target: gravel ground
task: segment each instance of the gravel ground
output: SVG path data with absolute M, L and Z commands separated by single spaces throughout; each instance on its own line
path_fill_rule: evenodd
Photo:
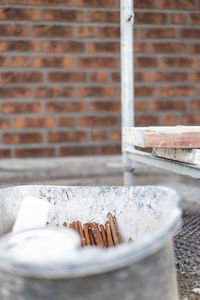
M 174 239 L 175 250 L 177 271 L 177 275 L 179 292 L 181 300 L 200 300 L 200 189 L 195 186 L 186 185 L 180 186 L 178 186 L 179 191 L 182 190 L 181 194 L 183 198 L 183 225 L 181 230 Z

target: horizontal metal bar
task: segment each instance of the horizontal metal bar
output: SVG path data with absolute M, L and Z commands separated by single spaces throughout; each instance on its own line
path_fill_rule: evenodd
M 171 160 L 169 159 L 165 159 L 154 156 L 150 153 L 148 153 L 141 151 L 133 149 L 134 150 L 127 149 L 129 150 L 125 150 L 128 158 L 132 160 L 132 161 L 136 161 L 145 164 L 155 167 L 179 174 L 192 177 L 198 179 L 200 179 L 200 166 L 193 165 Z

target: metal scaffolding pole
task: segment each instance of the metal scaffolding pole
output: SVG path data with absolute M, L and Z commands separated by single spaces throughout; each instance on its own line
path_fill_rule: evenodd
M 134 20 L 133 5 L 133 0 L 121 0 L 120 15 L 121 40 L 121 92 L 122 128 L 122 132 L 124 127 L 134 126 L 134 63 L 133 59 L 134 55 L 133 38 L 133 24 Z M 133 185 L 133 163 L 128 157 L 125 151 L 125 146 L 122 139 L 122 148 L 124 171 L 124 185 L 129 186 Z
M 143 151 L 139 151 L 135 149 L 133 144 L 130 145 L 123 142 L 123 127 L 134 127 L 134 45 L 134 34 L 133 29 L 134 25 L 134 17 L 133 6 L 134 0 L 121 0 L 120 15 L 121 44 L 121 111 L 122 125 L 121 123 L 122 135 L 122 149 L 123 161 L 124 183 L 125 186 L 129 186 L 133 185 L 133 181 L 134 161 L 170 171 L 179 174 L 191 176 L 191 177 L 200 179 L 200 165 L 193 165 L 161 158 L 155 156 L 150 153 L 147 153 Z

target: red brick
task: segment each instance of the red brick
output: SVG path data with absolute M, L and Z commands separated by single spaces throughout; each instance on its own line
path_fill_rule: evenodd
M 5 119 L 1 118 L 0 121 L 0 128 L 1 130 L 5 129 L 9 129 L 10 127 L 10 120 L 9 119 Z
M 186 44 L 182 43 L 151 43 L 150 46 L 150 51 L 154 53 L 185 53 L 186 51 Z
M 134 52 L 136 53 L 140 53 L 148 51 L 147 50 L 147 44 L 143 42 L 134 42 Z
M 35 117 L 27 118 L 19 117 L 14 119 L 14 128 L 17 129 L 35 128 L 40 128 L 51 129 L 55 127 L 55 121 L 53 117 Z
M 75 22 L 82 22 L 84 19 L 84 13 L 83 11 L 73 10 L 55 9 L 44 9 L 43 14 L 43 19 L 46 21 L 50 21 Z
M 166 68 L 193 68 L 197 67 L 197 62 L 196 58 L 192 57 L 164 57 L 163 59 L 162 57 L 160 63 L 161 67 Z
M 156 0 L 135 0 L 134 3 L 134 8 L 157 8 Z
M 40 19 L 40 12 L 38 9 L 24 8 L 18 8 L 10 6 L 11 7 L 0 7 L 0 20 L 19 20 L 19 21 L 23 20 L 27 20 L 36 21 Z
M 191 115 L 183 115 L 182 118 L 182 124 L 185 125 L 199 125 L 200 121 L 200 116 L 199 114 L 195 115 L 189 114 Z
M 111 140 L 114 141 L 121 141 L 121 131 L 119 130 L 115 130 L 111 132 Z
M 5 23 L 7 24 L 0 24 L 0 36 L 28 36 L 29 34 L 29 30 L 28 25 L 23 24 L 9 24 Z
M 42 82 L 42 77 L 43 77 L 41 72 L 29 71 L 20 71 L 16 72 L 12 71 L 8 71 L 10 72 L 2 72 L 1 82 L 4 84 L 15 83 L 37 83 Z
M 120 38 L 120 27 L 106 26 L 100 26 L 99 29 L 99 37 L 102 38 Z
M 186 24 L 187 20 L 187 14 L 185 13 L 171 13 L 171 23 L 174 24 Z
M 107 132 L 104 130 L 92 130 L 91 133 L 91 140 L 94 141 L 105 141 L 107 138 Z
M 1 40 L 0 43 L 0 51 L 17 52 L 37 52 L 41 50 L 41 46 L 40 41 L 31 40 Z
M 121 152 L 121 145 L 109 145 L 105 146 L 102 146 L 101 149 L 101 154 L 103 155 L 120 154 Z
M 195 25 L 199 25 L 200 23 L 200 14 L 198 13 L 191 13 L 190 16 L 190 24 Z
M 3 114 L 16 114 L 23 113 L 21 114 L 28 113 L 41 113 L 44 111 L 43 106 L 43 104 L 38 102 L 36 103 L 18 102 L 3 102 L 2 105 L 2 110 L 1 110 Z
M 151 12 L 140 12 L 136 11 L 135 16 L 135 20 L 134 20 L 136 24 L 167 24 L 167 15 L 166 13 L 156 12 L 155 13 Z
M 80 87 L 79 90 L 79 96 L 82 97 L 115 97 L 116 95 L 116 91 L 115 87 L 110 86 L 108 87 L 100 87 L 96 86 L 98 87 Z
M 6 144 L 16 144 L 33 143 L 41 143 L 45 140 L 44 139 L 43 133 L 37 133 L 30 132 L 26 133 L 4 133 L 3 136 L 3 143 Z
M 179 110 L 183 111 L 187 109 L 187 105 L 186 101 L 178 100 L 162 100 L 158 101 L 155 101 L 151 102 L 151 110 L 155 111 L 164 110 Z
M 88 52 L 101 53 L 119 53 L 120 51 L 120 43 L 118 42 L 89 42 L 88 45 Z
M 183 28 L 185 29 L 180 29 L 180 36 L 181 38 L 192 39 L 199 39 L 200 37 L 200 29 L 196 28 Z
M 86 81 L 86 74 L 83 72 L 49 72 L 48 75 L 48 82 L 66 82 L 64 83 L 72 82 L 76 83 L 77 82 L 82 82 Z
M 199 99 L 197 100 L 193 100 L 191 101 L 191 105 L 190 105 L 192 110 L 200 110 L 200 100 Z
M 4 40 L 0 40 L 0 52 L 3 51 L 4 52 L 5 51 L 6 53 L 8 46 L 8 45 L 6 41 Z
M 14 67 L 19 67 L 23 68 L 25 67 L 27 68 L 31 66 L 31 58 L 26 56 L 12 56 L 10 59 L 10 63 L 11 67 L 16 68 Z
M 71 56 L 38 56 L 34 58 L 33 62 L 33 66 L 36 68 L 73 68 L 74 66 L 74 58 Z
M 111 75 L 112 82 L 120 82 L 121 78 L 121 73 L 119 72 L 112 72 Z
M 101 7 L 99 8 L 106 7 L 111 8 L 115 6 L 115 1 L 113 0 L 100 0 L 102 1 L 96 0 L 76 0 L 76 5 L 79 7 Z
M 30 88 L 28 87 L 6 87 L 2 86 L 1 88 L 0 86 L 0 98 L 27 98 L 31 97 L 31 95 Z
M 28 0 L 8 0 L 8 3 L 11 4 L 28 4 Z
M 42 37 L 72 37 L 73 35 L 73 31 L 72 26 L 51 25 L 33 25 L 32 29 L 33 35 L 33 36 Z
M 140 37 L 143 38 L 154 39 L 171 38 L 175 38 L 176 36 L 176 30 L 175 28 L 171 28 L 167 27 L 169 28 L 151 28 L 145 29 L 147 28 L 141 28 L 140 31 Z
M 74 117 L 61 117 L 58 119 L 58 123 L 59 127 L 75 127 L 76 124 L 75 119 Z
M 157 58 L 153 57 L 148 57 L 145 56 L 141 57 L 135 57 L 135 67 L 138 68 L 153 68 L 157 67 L 158 63 Z
M 91 10 L 93 11 L 88 11 L 88 21 L 91 22 L 111 23 L 119 23 L 120 21 L 120 13 L 117 11 L 99 11 Z
M 84 44 L 83 42 L 75 41 L 45 41 L 44 44 L 44 48 L 46 52 L 62 52 L 67 53 L 65 52 L 79 53 L 84 51 Z
M 24 148 L 22 149 L 15 149 L 14 152 L 14 156 L 18 158 L 22 158 L 29 157 L 27 158 L 34 157 L 51 157 L 55 156 L 55 149 L 49 148 Z
M 200 80 L 200 72 L 191 72 L 190 75 L 190 81 L 195 82 L 199 82 Z
M 79 120 L 79 125 L 85 127 L 89 127 L 93 126 L 95 127 L 102 126 L 107 127 L 105 126 L 110 126 L 110 127 L 118 125 L 119 118 L 114 116 L 81 116 Z
M 48 133 L 48 142 L 50 143 L 54 143 L 71 142 L 85 142 L 87 138 L 86 132 L 82 131 L 74 131 L 68 132 L 64 131 L 66 132 L 52 132 Z
M 134 77 L 135 82 L 147 82 L 148 80 L 148 73 L 146 72 L 135 72 Z
M 10 158 L 11 156 L 11 150 L 9 149 L 0 149 L 0 157 L 3 158 Z
M 7 57 L 5 56 L 0 56 L 0 67 L 7 67 L 8 65 Z
M 153 115 L 147 114 L 149 115 L 136 115 L 135 120 L 136 126 L 151 126 L 151 125 L 155 126 L 159 124 L 158 116 L 157 115 Z
M 104 71 L 93 71 L 95 72 L 91 72 L 90 75 L 90 81 L 93 82 L 107 82 L 108 80 L 108 72 Z
M 95 28 L 91 26 L 77 26 L 76 31 L 76 37 L 81 38 L 90 38 L 95 37 Z
M 74 95 L 74 89 L 70 87 L 63 87 L 54 86 L 50 87 L 39 87 L 35 88 L 35 97 L 38 98 L 51 98 L 68 97 L 73 97 Z
M 57 113 L 74 112 L 85 112 L 86 108 L 86 103 L 84 102 L 65 102 L 57 103 L 59 102 L 53 103 L 55 102 L 51 102 L 47 104 L 47 112 L 50 113 Z
M 166 9 L 183 9 L 190 10 L 198 8 L 196 6 L 196 1 L 194 0 L 188 0 L 190 1 L 186 0 L 160 0 L 160 7 Z
M 134 105 L 135 107 L 135 111 L 148 111 L 148 103 L 146 101 L 142 100 L 136 100 L 134 104 L 136 105 Z
M 118 100 L 117 102 L 111 101 L 97 101 L 95 102 L 91 102 L 90 104 L 90 108 L 89 106 L 90 111 L 105 112 L 109 111 L 110 112 L 120 112 L 121 106 L 121 104 Z
M 165 115 L 161 115 L 160 122 L 161 122 L 161 126 L 169 126 L 178 125 L 179 123 L 178 117 L 177 115 L 173 115 L 169 114 L 171 115 L 163 114 Z
M 135 87 L 135 93 L 136 97 L 155 97 L 156 95 L 156 89 L 155 87 L 139 86 L 140 87 Z
M 192 86 L 178 86 L 174 87 L 170 86 L 160 87 L 160 96 L 162 97 L 179 96 L 195 96 L 195 88 Z
M 117 67 L 117 62 L 116 58 L 112 57 L 80 57 L 78 60 L 78 66 L 81 68 L 113 68 Z
M 60 6 L 58 5 L 63 6 L 71 6 L 73 5 L 73 1 L 71 0 L 52 0 L 54 1 L 50 0 L 31 0 L 31 4 L 36 5 L 40 5 L 44 6 L 47 5 Z
M 77 147 L 61 147 L 59 150 L 59 155 L 62 156 L 72 156 L 89 155 L 97 155 L 98 153 L 98 147 L 94 146 L 79 146 Z
M 193 43 L 195 44 L 190 43 L 190 53 L 195 54 L 199 54 L 200 52 L 200 43 Z
M 183 82 L 187 81 L 187 73 L 185 72 L 162 72 L 158 71 L 156 72 L 152 72 L 151 75 L 151 80 L 154 82 L 175 82 Z

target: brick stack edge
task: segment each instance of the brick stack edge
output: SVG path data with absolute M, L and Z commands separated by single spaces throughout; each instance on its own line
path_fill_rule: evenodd
M 0 0 L 0 143 L 0 157 L 38 157 L 115 154 L 120 153 L 120 27 L 119 0 Z M 135 94 L 136 126 L 159 125 L 174 125 L 178 124 L 191 125 L 200 123 L 200 69 L 200 0 L 135 0 Z

